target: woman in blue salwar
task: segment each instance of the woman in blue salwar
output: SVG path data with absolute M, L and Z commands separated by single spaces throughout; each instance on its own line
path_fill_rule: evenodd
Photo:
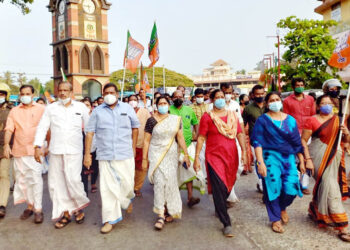
M 281 112 L 282 104 L 280 96 L 278 92 L 271 92 L 265 96 L 266 107 L 268 112 L 259 117 L 254 127 L 252 135 L 251 142 L 255 149 L 257 161 L 258 173 L 262 176 L 263 182 L 264 200 L 269 218 L 272 223 L 272 231 L 283 234 L 284 230 L 282 223 L 287 225 L 289 218 L 285 208 L 291 205 L 296 196 L 302 196 L 298 175 L 298 171 L 296 163 L 296 155 L 299 159 L 300 172 L 305 173 L 305 166 L 303 154 L 303 149 L 299 132 L 295 119 L 291 116 Z

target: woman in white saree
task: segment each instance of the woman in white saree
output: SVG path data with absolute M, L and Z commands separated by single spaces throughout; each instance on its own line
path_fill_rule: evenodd
M 154 184 L 154 206 L 153 211 L 159 216 L 155 224 L 155 228 L 159 230 L 163 228 L 165 221 L 172 222 L 174 218 L 181 218 L 182 204 L 177 177 L 179 152 L 178 145 L 185 153 L 183 167 L 191 168 L 186 145 L 183 135 L 181 125 L 181 117 L 168 114 L 169 102 L 165 96 L 160 96 L 156 101 L 157 111 L 153 117 L 149 118 L 146 124 L 143 152 L 143 158 L 142 167 L 146 170 L 149 163 L 149 169 L 148 176 L 150 183 Z

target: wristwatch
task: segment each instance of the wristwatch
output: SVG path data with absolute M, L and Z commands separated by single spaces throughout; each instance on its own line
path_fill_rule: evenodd
M 36 145 L 35 144 L 34 149 L 40 148 L 38 149 L 41 149 L 41 146 Z

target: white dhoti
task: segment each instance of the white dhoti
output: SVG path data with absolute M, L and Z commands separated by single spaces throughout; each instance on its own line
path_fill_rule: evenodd
M 34 160 L 34 156 L 26 156 L 22 157 L 14 157 L 14 168 L 16 179 L 13 195 L 14 195 L 14 205 L 26 202 L 26 203 L 33 206 L 35 210 L 41 210 L 42 208 L 43 183 L 42 176 L 42 165 Z
M 191 143 L 188 147 L 187 149 L 191 163 L 191 167 L 190 165 L 186 170 L 183 166 L 184 153 L 182 151 L 179 158 L 179 161 L 178 181 L 180 189 L 186 189 L 186 184 L 190 182 L 193 182 L 193 188 L 199 190 L 201 194 L 205 194 L 206 181 L 202 169 L 206 166 L 201 166 L 201 169 L 197 172 L 194 170 L 193 165 L 195 154 L 196 143 Z
M 50 196 L 53 204 L 52 217 L 53 220 L 59 220 L 63 216 L 64 212 L 68 211 L 70 215 L 88 206 L 90 202 L 85 193 L 83 184 L 81 178 L 82 158 L 82 154 L 60 155 L 50 154 L 49 162 L 48 181 Z
M 129 159 L 119 161 L 115 160 L 111 161 L 106 161 L 100 160 L 99 163 L 100 185 L 100 189 L 102 204 L 102 222 L 105 223 L 115 224 L 122 220 L 122 213 L 121 209 L 127 209 L 135 195 L 134 194 L 134 186 L 135 164 L 134 157 Z

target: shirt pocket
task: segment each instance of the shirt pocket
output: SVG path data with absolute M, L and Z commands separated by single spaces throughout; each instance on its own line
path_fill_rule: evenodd
M 75 128 L 82 128 L 82 115 L 77 113 L 74 113 L 72 116 L 71 120 L 72 122 L 72 126 Z
M 119 117 L 118 124 L 119 122 L 119 127 L 122 129 L 131 129 L 131 123 L 130 119 L 128 115 L 120 115 Z

